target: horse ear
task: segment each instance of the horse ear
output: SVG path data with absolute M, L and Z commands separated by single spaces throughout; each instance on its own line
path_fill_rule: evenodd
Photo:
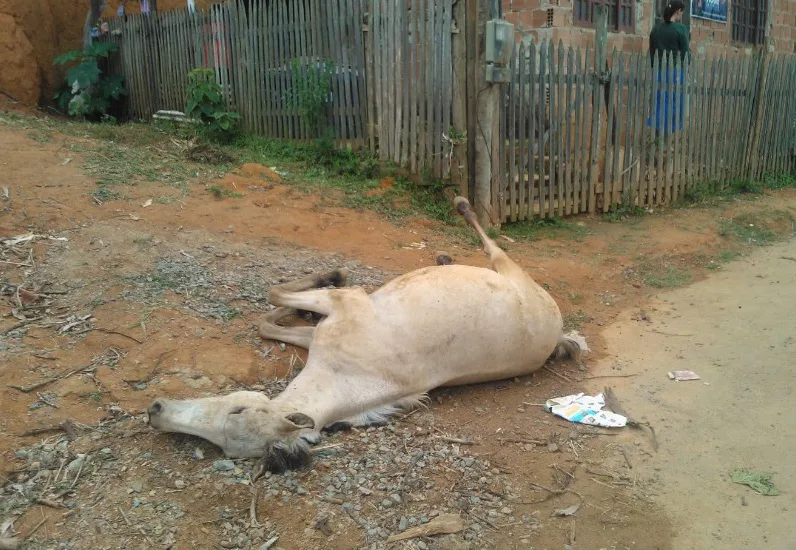
M 301 413 L 293 413 L 286 416 L 285 419 L 288 422 L 296 429 L 306 428 L 311 429 L 315 429 L 315 424 L 312 418 L 305 414 Z

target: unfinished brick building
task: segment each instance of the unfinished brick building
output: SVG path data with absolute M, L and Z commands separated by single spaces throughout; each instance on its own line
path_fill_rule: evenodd
M 564 44 L 583 47 L 594 42 L 593 20 L 594 6 L 604 4 L 609 8 L 609 51 L 614 47 L 624 52 L 647 51 L 648 37 L 653 25 L 660 17 L 665 2 L 641 0 L 503 0 L 504 18 L 514 24 L 518 41 L 527 36 L 542 39 L 562 40 Z M 700 53 L 716 53 L 749 49 L 771 41 L 776 51 L 796 53 L 796 0 L 725 0 L 730 4 L 726 9 L 726 23 L 691 16 L 689 5 L 682 22 L 690 28 L 692 51 Z

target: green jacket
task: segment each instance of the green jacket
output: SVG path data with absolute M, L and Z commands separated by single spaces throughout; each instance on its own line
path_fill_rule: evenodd
M 662 22 L 655 25 L 650 34 L 649 43 L 650 61 L 653 62 L 655 55 L 662 56 L 664 52 L 679 52 L 683 61 L 690 52 L 690 43 L 689 34 L 687 28 L 680 23 L 674 22 L 670 23 Z

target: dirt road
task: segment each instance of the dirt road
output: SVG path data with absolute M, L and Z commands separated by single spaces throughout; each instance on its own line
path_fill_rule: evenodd
M 760 250 L 702 282 L 662 295 L 645 313 L 648 321 L 640 320 L 639 310 L 631 311 L 603 333 L 612 357 L 604 360 L 598 370 L 605 375 L 620 367 L 622 374 L 638 374 L 617 387 L 618 396 L 629 412 L 650 422 L 657 429 L 660 451 L 651 453 L 634 468 L 658 480 L 656 501 L 673 517 L 676 534 L 672 548 L 684 550 L 762 548 L 775 550 L 795 548 L 796 528 L 792 515 L 796 507 L 796 431 L 790 412 L 794 394 L 796 320 L 793 315 L 796 294 L 796 240 Z M 762 497 L 747 487 L 730 482 L 729 470 L 740 467 L 775 473 L 773 480 L 781 495 Z M 675 369 L 692 369 L 700 375 L 703 380 L 682 382 L 669 381 L 666 372 Z

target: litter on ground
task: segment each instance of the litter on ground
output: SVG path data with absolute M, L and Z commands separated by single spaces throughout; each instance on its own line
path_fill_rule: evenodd
M 545 410 L 572 422 L 611 428 L 624 427 L 628 421 L 626 417 L 606 410 L 602 410 L 605 405 L 604 397 L 602 393 L 595 396 L 587 396 L 582 393 L 547 400 L 545 404 Z
M 701 380 L 700 376 L 692 371 L 688 370 L 676 370 L 674 371 L 670 371 L 667 373 L 670 379 L 678 381 Z
M 771 480 L 773 474 L 769 473 L 755 472 L 749 469 L 743 468 L 739 468 L 731 471 L 730 476 L 733 482 L 740 484 L 747 485 L 760 494 L 768 496 L 775 496 L 779 494 L 778 490 L 774 486 Z

